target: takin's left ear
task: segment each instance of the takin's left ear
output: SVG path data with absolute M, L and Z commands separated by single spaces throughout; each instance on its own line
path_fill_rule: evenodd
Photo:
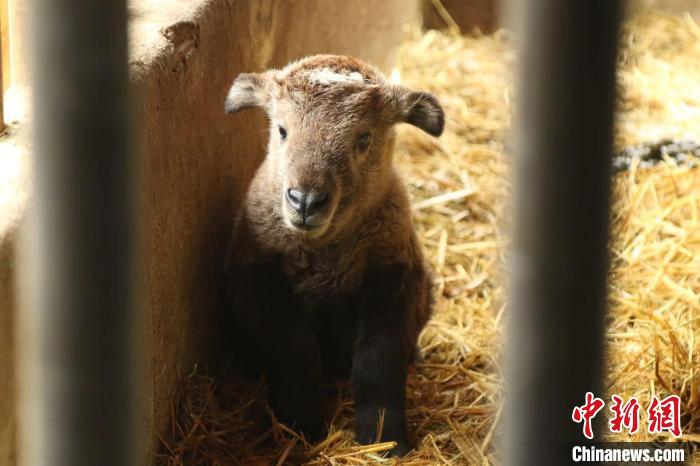
M 402 87 L 395 89 L 397 100 L 397 105 L 398 121 L 403 121 L 419 128 L 431 135 L 436 137 L 442 134 L 444 127 L 444 112 L 436 97 L 427 92 L 419 91 L 411 91 Z
M 268 88 L 269 74 L 267 73 L 241 73 L 235 80 L 225 100 L 224 106 L 226 113 L 233 114 L 245 109 L 257 107 L 263 107 L 267 105 L 269 94 Z

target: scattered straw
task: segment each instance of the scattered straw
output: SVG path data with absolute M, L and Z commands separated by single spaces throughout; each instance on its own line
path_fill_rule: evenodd
M 504 310 L 503 263 L 507 242 L 503 237 L 504 203 L 509 194 L 509 175 L 504 143 L 511 116 L 512 84 L 509 71 L 514 59 L 507 36 L 463 37 L 431 31 L 424 34 L 414 33 L 401 50 L 397 73 L 405 85 L 433 91 L 443 103 L 447 116 L 445 135 L 437 141 L 408 126 L 400 129 L 397 161 L 409 184 L 416 227 L 437 276 L 435 315 L 419 341 L 426 362 L 410 369 L 408 388 L 408 420 L 418 448 L 404 459 L 382 458 L 381 452 L 391 448 L 390 442 L 361 447 L 353 441 L 352 401 L 347 381 L 324 387 L 328 397 L 338 401 L 328 438 L 314 447 L 274 420 L 270 428 L 262 383 L 248 384 L 231 375 L 221 381 L 198 375 L 186 379 L 158 461 L 161 465 L 263 465 L 286 464 L 329 465 L 486 465 L 495 463 L 494 448 L 502 379 L 499 357 Z M 700 386 L 698 342 L 700 335 L 700 170 L 675 167 L 669 160 L 649 170 L 632 169 L 617 176 L 615 184 L 608 340 L 609 344 L 607 391 L 628 398 L 636 395 L 644 407 L 652 394 L 663 396 L 673 392 L 682 398 L 684 440 L 699 442 Z M 700 138 L 700 28 L 689 19 L 647 14 L 627 22 L 619 71 L 620 98 L 616 142 L 618 147 L 665 138 Z M 650 435 L 639 432 L 633 439 L 646 440 Z
M 698 140 L 700 123 L 700 46 L 700 27 L 688 16 L 678 17 L 661 14 L 648 14 L 635 17 L 626 26 L 622 41 L 624 48 L 620 58 L 619 89 L 622 95 L 618 117 L 617 142 L 619 147 L 625 147 L 639 143 L 657 141 L 665 138 Z

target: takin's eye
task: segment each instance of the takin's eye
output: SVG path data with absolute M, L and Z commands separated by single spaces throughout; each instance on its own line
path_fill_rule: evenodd
M 278 126 L 278 130 L 280 137 L 281 141 L 285 141 L 287 137 L 287 132 L 285 128 L 281 126 Z
M 357 150 L 361 152 L 365 152 L 368 148 L 370 143 L 371 137 L 370 133 L 364 133 L 358 137 L 356 141 L 356 146 Z

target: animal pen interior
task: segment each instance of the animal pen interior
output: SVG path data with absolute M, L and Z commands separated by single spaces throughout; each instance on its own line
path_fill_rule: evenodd
M 496 464 L 494 436 L 501 409 L 503 377 L 500 357 L 504 321 L 507 317 L 503 269 L 508 248 L 506 211 L 511 177 L 507 141 L 512 112 L 514 51 L 510 33 L 503 30 L 490 34 L 476 32 L 459 35 L 444 31 L 411 29 L 400 47 L 393 73 L 409 86 L 434 92 L 442 101 L 447 115 L 446 133 L 437 141 L 406 125 L 398 136 L 397 160 L 408 181 L 420 239 L 436 275 L 436 312 L 420 340 L 424 361 L 411 370 L 408 388 L 409 420 L 420 446 L 400 464 Z M 700 177 L 692 157 L 698 146 L 692 143 L 686 151 L 663 153 L 664 141 L 692 141 L 700 128 L 697 86 L 700 80 L 700 30 L 691 17 L 644 11 L 629 18 L 624 25 L 618 71 L 619 96 L 615 138 L 615 153 L 624 154 L 638 148 L 643 157 L 634 159 L 615 175 L 612 220 L 613 236 L 606 341 L 608 346 L 605 391 L 626 398 L 634 396 L 645 406 L 651 395 L 679 394 L 683 400 L 684 440 L 696 443 L 697 375 L 697 323 L 700 259 L 700 229 L 698 223 Z M 330 435 L 321 444 L 304 446 L 304 441 L 281 425 L 265 431 L 256 420 L 266 413 L 261 399 L 262 385 L 252 387 L 232 374 L 221 379 L 194 372 L 185 378 L 179 392 L 178 415 L 172 420 L 159 457 L 163 464 L 344 464 L 384 464 L 378 452 L 389 446 L 360 446 L 353 442 L 351 397 L 348 383 L 328 384 L 327 391 L 339 400 Z M 626 441 L 626 434 L 608 434 L 610 440 Z M 651 440 L 652 434 L 638 433 L 635 441 Z
M 136 344 L 146 367 L 140 368 L 138 402 L 146 425 L 138 463 L 173 466 L 221 465 L 500 464 L 505 370 L 502 356 L 509 314 L 507 284 L 513 206 L 513 116 L 515 108 L 517 51 L 513 33 L 497 26 L 495 2 L 470 2 L 470 15 L 459 1 L 424 1 L 422 22 L 441 29 L 421 28 L 420 8 L 409 11 L 401 1 L 387 1 L 380 13 L 359 1 L 320 3 L 251 2 L 246 6 L 211 0 L 196 7 L 176 2 L 161 11 L 148 1 L 132 2 L 130 25 L 132 83 L 143 126 L 136 134 L 140 157 L 136 163 L 139 221 L 139 280 L 137 309 L 144 314 Z M 417 448 L 400 460 L 381 456 L 393 444 L 358 445 L 354 440 L 354 412 L 349 381 L 327 381 L 322 390 L 337 403 L 327 438 L 314 445 L 270 417 L 264 377 L 251 383 L 231 368 L 221 372 L 214 369 L 213 320 L 215 270 L 226 245 L 234 212 L 264 151 L 263 116 L 223 116 L 223 97 L 236 73 L 283 66 L 287 61 L 316 52 L 347 53 L 376 62 L 393 81 L 437 95 L 446 113 L 445 133 L 437 140 L 406 124 L 399 128 L 395 162 L 407 183 L 418 236 L 434 274 L 435 313 L 418 341 L 423 360 L 410 368 L 407 389 L 408 424 Z M 700 377 L 697 373 L 700 299 L 700 46 L 700 4 L 687 5 L 631 1 L 622 24 L 617 59 L 608 278 L 604 373 L 597 397 L 635 398 L 646 408 L 654 397 L 680 397 L 682 435 L 649 433 L 644 415 L 638 433 L 599 431 L 609 441 L 683 441 L 691 456 L 687 463 L 700 462 Z M 26 355 L 23 340 L 32 324 L 14 312 L 15 234 L 0 231 L 0 331 L 0 360 L 12 368 L 15 354 Z M 29 428 L 15 422 L 14 412 L 23 412 L 23 362 L 18 358 L 17 376 L 0 382 L 0 415 L 13 420 L 0 428 L 0 465 L 33 464 L 25 451 Z M 22 121 L 11 124 L 0 154 L 8 162 L 6 198 L 22 196 L 7 203 L 9 228 L 19 225 L 30 184 L 26 159 L 11 147 L 27 147 Z M 293 13 L 306 16 L 308 26 L 298 23 Z M 247 37 L 231 35 L 236 28 L 246 31 Z M 340 18 L 353 18 L 336 29 Z M 608 406 L 598 417 L 609 418 Z

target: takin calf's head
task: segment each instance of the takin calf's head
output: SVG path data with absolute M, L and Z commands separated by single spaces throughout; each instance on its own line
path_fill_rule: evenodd
M 394 140 L 393 125 L 402 122 L 409 123 L 434 136 L 439 136 L 443 131 L 444 113 L 436 98 L 429 93 L 410 90 L 402 86 L 387 83 L 381 73 L 373 67 L 353 58 L 344 56 L 318 55 L 295 62 L 280 70 L 269 70 L 260 74 L 246 73 L 237 77 L 226 98 L 225 108 L 228 113 L 235 113 L 247 108 L 260 107 L 266 109 L 270 122 L 270 137 L 267 157 L 273 179 L 268 180 L 272 185 L 280 211 L 287 227 L 311 237 L 320 237 L 333 223 L 337 228 L 354 216 L 361 215 L 362 209 L 384 192 L 390 171 Z

